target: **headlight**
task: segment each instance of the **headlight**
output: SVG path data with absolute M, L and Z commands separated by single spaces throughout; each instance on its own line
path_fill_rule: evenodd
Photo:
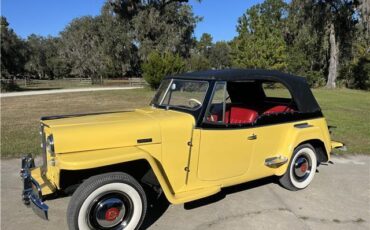
M 53 135 L 49 135 L 47 138 L 46 142 L 46 146 L 47 150 L 51 155 L 51 156 L 55 156 L 54 147 L 54 142 Z

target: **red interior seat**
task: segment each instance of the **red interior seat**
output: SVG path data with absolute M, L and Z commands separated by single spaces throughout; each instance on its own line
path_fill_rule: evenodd
M 217 114 L 212 114 L 208 116 L 207 119 L 209 121 L 215 122 L 219 121 L 218 118 L 219 120 L 219 115 Z
M 286 112 L 290 112 L 294 111 L 291 107 L 284 105 L 278 105 L 274 106 L 270 108 L 269 108 L 262 113 L 264 114 L 281 113 Z
M 233 106 L 225 113 L 226 123 L 235 124 L 246 123 L 250 123 L 254 122 L 257 118 L 258 117 L 258 113 L 256 111 L 246 108 Z
M 280 113 L 291 112 L 295 111 L 291 106 L 283 105 L 263 104 L 257 107 L 252 105 L 248 106 L 248 108 L 244 105 L 231 105 L 233 104 L 227 106 L 227 109 L 225 113 L 225 123 L 236 124 L 245 124 L 252 123 L 258 118 L 259 114 L 273 114 Z M 221 121 L 222 115 L 218 113 L 214 113 L 207 117 L 208 122 L 209 120 L 214 122 Z

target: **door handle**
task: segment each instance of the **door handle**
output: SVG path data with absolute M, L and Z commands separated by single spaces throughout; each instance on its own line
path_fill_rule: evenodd
M 248 135 L 248 140 L 253 140 L 257 139 L 257 135 L 253 134 L 249 136 Z

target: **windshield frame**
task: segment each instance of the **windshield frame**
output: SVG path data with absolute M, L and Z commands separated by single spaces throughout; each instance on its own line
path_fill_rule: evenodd
M 206 80 L 185 79 L 176 79 L 170 78 L 172 79 L 163 79 L 157 91 L 150 104 L 150 105 L 155 107 L 158 108 L 163 108 L 167 110 L 172 109 L 186 112 L 191 113 L 195 113 L 193 112 L 199 111 L 203 108 L 205 104 L 209 104 L 206 102 L 208 91 L 209 93 L 210 86 L 210 82 Z M 182 106 L 168 105 L 163 105 L 163 103 L 166 97 L 169 92 L 171 86 L 174 81 L 190 82 L 201 83 L 207 83 L 204 93 L 201 106 L 194 108 L 187 108 Z M 159 90 L 165 82 L 166 80 L 170 80 L 168 85 L 164 91 L 164 93 L 162 96 L 161 94 L 162 91 Z M 160 101 L 159 104 L 155 102 Z M 163 98 L 159 98 L 161 95 L 162 97 Z

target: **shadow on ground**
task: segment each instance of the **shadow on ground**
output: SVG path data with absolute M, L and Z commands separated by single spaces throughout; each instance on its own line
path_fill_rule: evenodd
M 184 210 L 190 210 L 201 207 L 209 205 L 213 203 L 218 202 L 224 199 L 228 195 L 240 192 L 262 186 L 272 183 L 277 183 L 277 177 L 269 177 L 258 180 L 225 188 L 218 193 L 214 195 L 205 198 L 190 202 L 184 204 Z M 152 225 L 165 213 L 168 208 L 170 204 L 166 198 L 163 193 L 159 198 L 155 198 L 155 193 L 148 198 L 148 205 L 147 216 L 143 223 L 141 229 L 147 229 Z
M 191 210 L 192 209 L 197 208 L 211 204 L 222 200 L 228 195 L 251 189 L 262 186 L 272 183 L 278 183 L 276 177 L 267 177 L 269 178 L 264 178 L 259 180 L 248 182 L 241 184 L 229 187 L 224 188 L 218 193 L 212 196 L 207 197 L 202 199 L 190 202 L 184 204 L 184 208 L 187 210 Z
M 158 198 L 154 192 L 150 192 L 148 197 L 147 196 L 148 201 L 147 216 L 146 216 L 142 225 L 140 229 L 144 230 L 148 228 L 153 224 L 165 213 L 168 208 L 170 204 L 166 198 L 163 193 L 159 198 Z

